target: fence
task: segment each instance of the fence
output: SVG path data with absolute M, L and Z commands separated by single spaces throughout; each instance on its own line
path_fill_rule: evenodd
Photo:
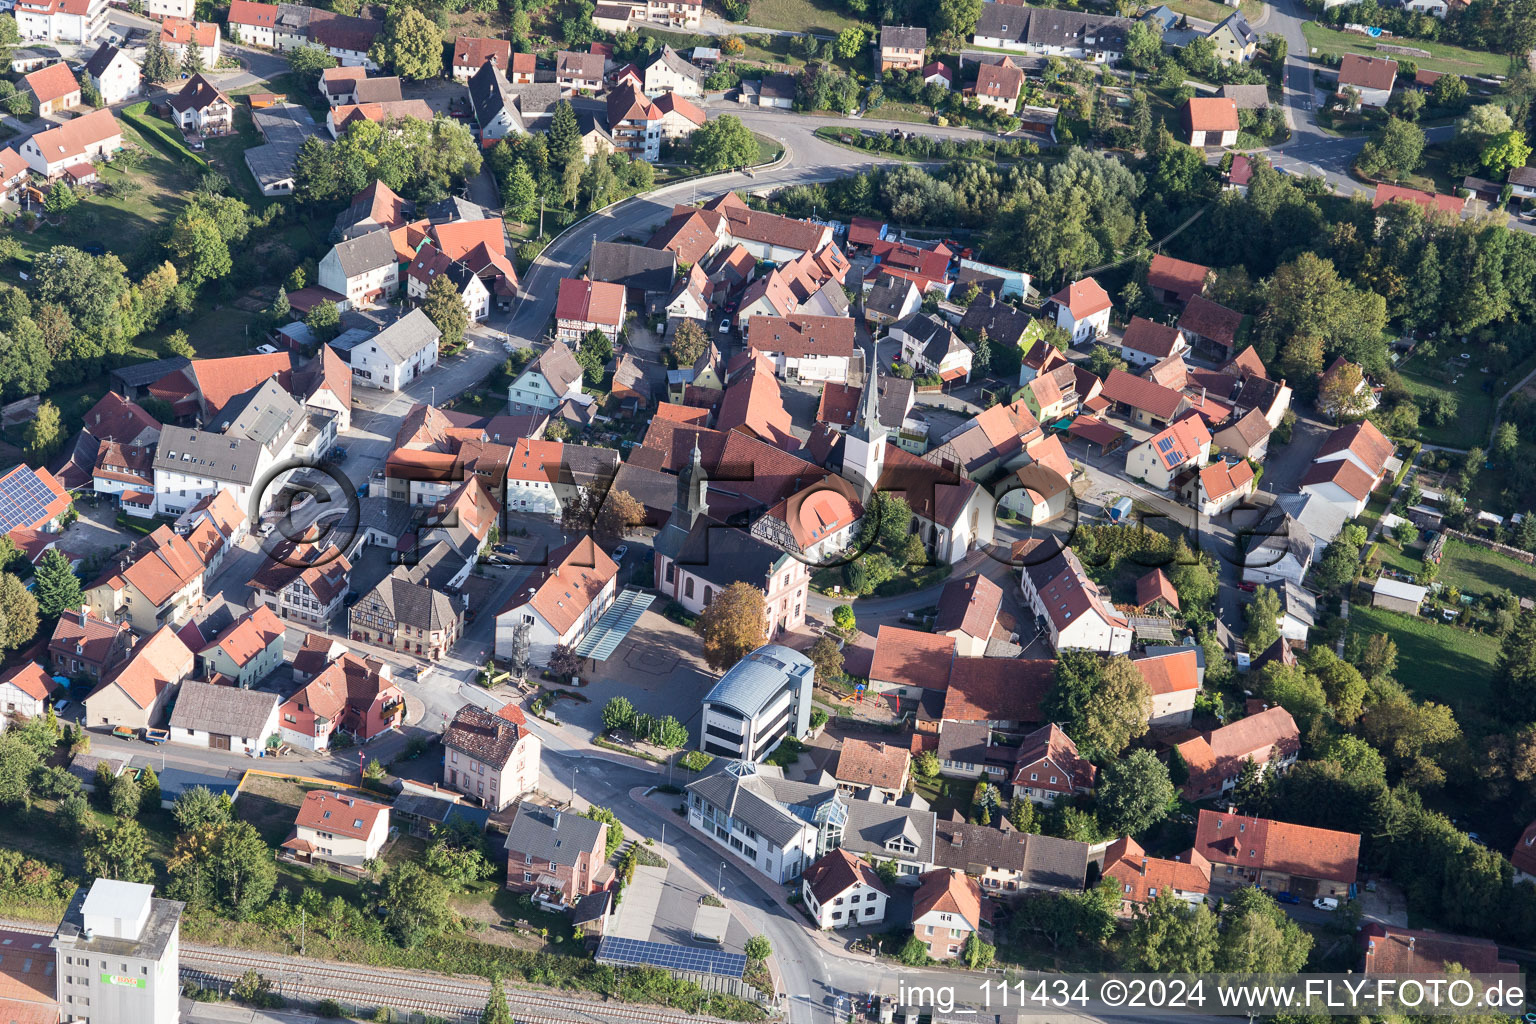
M 1452 529 L 1446 529 L 1443 534 L 1452 536 L 1467 543 L 1475 545 L 1516 560 L 1527 565 L 1536 565 L 1536 554 L 1477 536 Z

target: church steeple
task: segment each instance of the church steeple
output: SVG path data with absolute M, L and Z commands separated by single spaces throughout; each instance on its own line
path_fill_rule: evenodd
M 876 349 L 872 345 L 863 353 L 866 370 L 864 387 L 855 419 L 844 439 L 843 475 L 859 489 L 861 498 L 866 501 L 874 490 L 883 468 L 886 431 L 879 418 L 879 376 Z
M 707 497 L 708 479 L 702 466 L 702 455 L 697 434 L 696 434 L 689 464 L 679 473 L 678 494 L 674 508 L 688 515 L 690 523 L 708 512 Z

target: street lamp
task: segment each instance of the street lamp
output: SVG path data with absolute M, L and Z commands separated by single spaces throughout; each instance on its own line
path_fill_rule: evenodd
M 723 892 L 723 871 L 727 864 L 722 860 L 717 877 L 717 890 Z
M 572 809 L 574 810 L 574 804 L 576 793 L 576 778 L 579 773 L 579 766 L 573 766 L 572 773 L 571 799 L 570 801 Z

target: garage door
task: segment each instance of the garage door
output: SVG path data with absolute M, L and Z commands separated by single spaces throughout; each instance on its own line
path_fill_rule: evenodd
M 214 734 L 210 734 L 210 746 L 212 749 L 225 750 L 230 750 L 230 738 L 228 735 Z

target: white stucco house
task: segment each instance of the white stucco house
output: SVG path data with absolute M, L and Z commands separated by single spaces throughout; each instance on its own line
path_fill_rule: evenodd
M 363 386 L 396 392 L 438 364 L 441 332 L 420 308 L 416 308 L 373 337 L 352 348 L 351 363 L 354 382 Z
M 548 566 L 512 595 L 496 616 L 496 656 L 510 658 L 520 627 L 528 627 L 529 657 L 533 664 L 546 665 L 556 645 L 574 646 L 591 629 L 614 602 L 618 564 L 587 535 L 551 553 Z

